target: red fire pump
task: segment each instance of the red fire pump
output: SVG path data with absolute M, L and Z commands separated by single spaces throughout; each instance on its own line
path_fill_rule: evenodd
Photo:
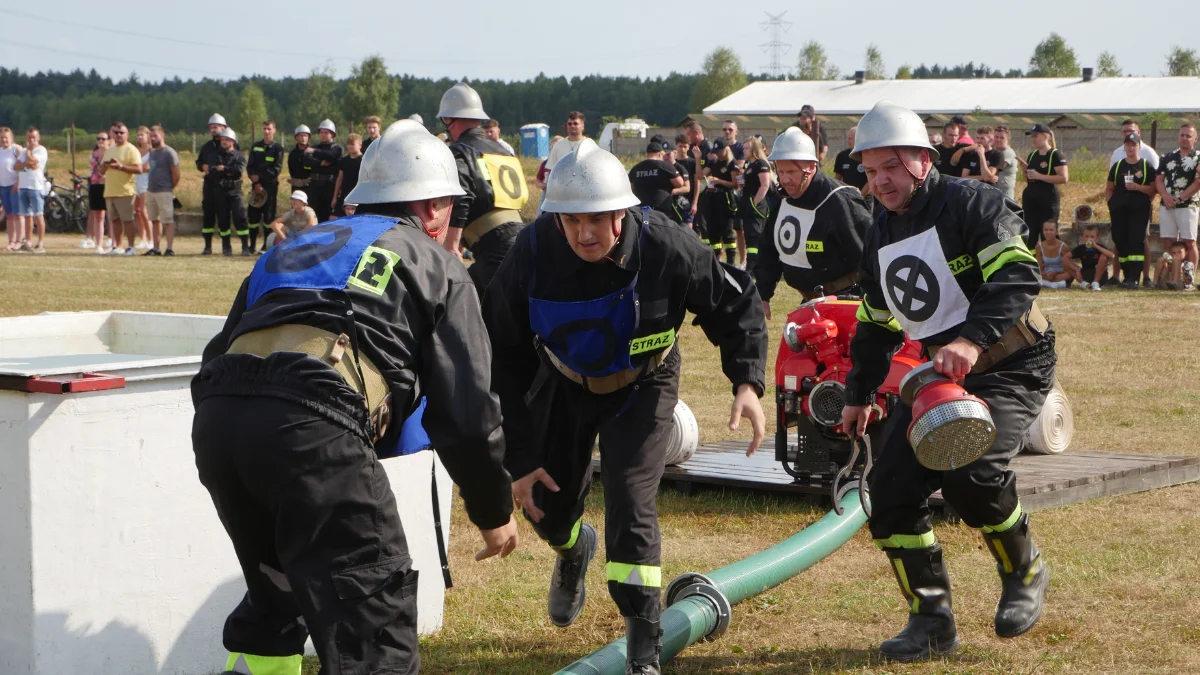
M 776 360 L 777 409 L 776 458 L 796 482 L 829 489 L 835 509 L 846 492 L 856 487 L 866 496 L 866 479 L 873 461 L 871 447 L 880 447 L 884 421 L 899 403 L 900 384 L 904 376 L 923 361 L 920 343 L 907 339 L 895 355 L 887 379 L 877 392 L 867 433 L 869 441 L 856 442 L 841 431 L 842 410 L 845 403 L 845 379 L 851 368 L 850 343 L 857 329 L 860 300 L 824 296 L 804 303 L 789 314 Z M 866 452 L 860 454 L 860 445 L 866 445 Z

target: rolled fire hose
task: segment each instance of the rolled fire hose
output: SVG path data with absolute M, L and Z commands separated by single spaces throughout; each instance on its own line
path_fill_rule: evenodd
M 1057 381 L 1047 396 L 1044 406 L 1025 434 L 1024 445 L 1028 452 L 1038 454 L 1060 454 L 1067 450 L 1073 437 L 1074 430 L 1073 415 L 1069 401 Z
M 673 412 L 673 426 L 668 442 L 665 458 L 665 464 L 669 466 L 680 464 L 692 458 L 698 447 L 698 423 L 690 408 L 680 399 Z
M 731 605 L 761 593 L 790 579 L 827 557 L 851 539 L 867 520 L 856 489 L 846 494 L 840 503 L 844 513 L 840 516 L 831 511 L 816 522 L 790 538 L 760 553 L 705 575 L 690 573 L 679 576 L 668 585 L 665 594 L 668 607 L 662 614 L 661 623 L 663 631 L 661 659 L 664 663 L 698 640 L 715 640 L 728 628 L 731 620 Z M 626 663 L 626 639 L 622 637 L 562 669 L 558 674 L 591 675 L 624 675 Z

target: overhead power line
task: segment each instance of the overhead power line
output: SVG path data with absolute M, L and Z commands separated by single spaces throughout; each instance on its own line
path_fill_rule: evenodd
M 759 24 L 765 29 L 769 31 L 771 38 L 768 42 L 759 45 L 770 58 L 770 63 L 765 66 L 767 70 L 777 77 L 786 77 L 790 69 L 781 59 L 792 49 L 790 43 L 784 42 L 779 38 L 791 28 L 792 22 L 784 20 L 786 11 L 777 15 L 764 12 L 768 18 Z

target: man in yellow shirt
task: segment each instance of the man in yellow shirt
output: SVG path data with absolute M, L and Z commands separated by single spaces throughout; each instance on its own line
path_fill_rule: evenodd
M 123 122 L 117 121 L 110 127 L 110 136 L 116 142 L 104 152 L 101 170 L 105 173 L 104 195 L 110 219 L 112 223 L 112 238 L 113 244 L 110 254 L 121 255 L 120 244 L 122 232 L 127 229 L 127 237 L 128 245 L 123 254 L 127 256 L 136 255 L 133 247 L 135 236 L 138 230 L 133 207 L 136 191 L 134 175 L 144 172 L 140 153 L 136 146 L 128 142 L 128 128 Z

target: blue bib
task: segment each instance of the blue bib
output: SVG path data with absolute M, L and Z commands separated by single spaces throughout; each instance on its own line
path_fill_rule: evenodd
M 609 295 L 597 299 L 577 302 L 558 302 L 529 297 L 530 326 L 546 348 L 571 369 L 587 377 L 601 377 L 632 368 L 630 348 L 638 327 L 640 318 L 636 289 L 639 274 L 635 274 L 629 285 Z M 530 243 L 535 263 L 530 283 L 530 294 L 536 283 L 537 240 L 535 228 L 530 228 Z M 648 228 L 647 209 L 643 209 L 640 234 L 644 235 Z
M 398 219 L 374 215 L 355 215 L 310 227 L 276 245 L 258 260 L 251 274 L 247 300 L 248 308 L 269 291 L 281 288 L 293 288 L 323 290 L 344 290 L 357 270 L 365 252 L 384 233 L 396 225 Z

